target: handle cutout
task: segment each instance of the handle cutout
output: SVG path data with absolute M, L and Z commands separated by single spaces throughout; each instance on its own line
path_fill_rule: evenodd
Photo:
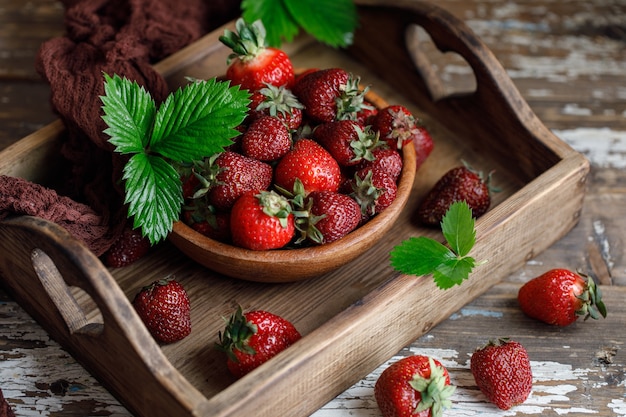
M 68 286 L 53 261 L 45 252 L 40 249 L 35 248 L 31 254 L 31 262 L 38 277 L 45 290 L 63 318 L 70 334 L 84 334 L 96 336 L 102 333 L 104 327 L 102 314 L 94 301 L 85 291 L 78 287 L 72 286 Z M 90 311 L 89 316 L 85 312 Z
M 405 38 L 408 53 L 426 85 L 432 100 L 437 101 L 447 97 L 467 95 L 475 93 L 477 89 L 477 83 L 474 71 L 464 58 L 456 52 L 441 52 L 437 47 L 426 30 L 417 24 L 412 24 L 406 27 Z

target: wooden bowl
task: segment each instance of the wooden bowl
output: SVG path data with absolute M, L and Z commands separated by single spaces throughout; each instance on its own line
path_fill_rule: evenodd
M 374 245 L 391 227 L 403 209 L 410 195 L 416 171 L 416 157 L 414 147 L 409 145 L 403 149 L 403 169 L 398 181 L 397 197 L 392 204 L 365 224 L 339 240 L 323 245 L 303 248 L 256 251 L 241 248 L 211 239 L 196 231 L 181 221 L 176 222 L 168 238 L 176 247 L 189 257 L 207 268 L 230 277 L 259 282 L 290 282 L 313 278 L 334 270 L 350 262 Z M 370 91 L 365 97 L 379 109 L 388 105 L 381 97 Z

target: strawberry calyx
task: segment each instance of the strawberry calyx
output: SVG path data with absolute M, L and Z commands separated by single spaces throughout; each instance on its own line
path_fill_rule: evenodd
M 233 313 L 229 319 L 224 318 L 226 325 L 223 332 L 218 333 L 219 342 L 215 344 L 215 348 L 225 353 L 229 358 L 235 362 L 240 362 L 234 352 L 235 349 L 243 353 L 252 355 L 256 354 L 255 349 L 248 344 L 249 339 L 258 332 L 258 328 L 256 324 L 247 320 L 240 305 L 238 309 Z
M 340 95 L 335 99 L 336 107 L 337 107 L 336 120 L 357 120 L 357 113 L 363 110 L 373 110 L 374 108 L 365 99 L 365 95 L 369 90 L 369 86 L 361 88 L 360 83 L 360 77 L 354 75 L 350 73 L 346 84 L 340 86 Z
M 443 366 L 437 366 L 432 358 L 429 358 L 430 378 L 425 378 L 418 373 L 409 381 L 409 385 L 418 392 L 420 393 L 421 399 L 414 412 L 416 414 L 430 409 L 432 417 L 438 417 L 442 416 L 445 409 L 450 408 L 452 404 L 450 398 L 455 390 L 455 386 L 446 384 L 446 378 Z
M 378 199 L 384 192 L 385 190 L 375 186 L 373 182 L 373 171 L 369 170 L 363 178 L 356 173 L 354 177 L 353 191 L 350 195 L 355 199 L 360 206 L 362 214 L 367 215 L 371 215 L 375 214 L 375 206 Z
M 246 23 L 243 18 L 239 18 L 235 23 L 236 33 L 226 29 L 223 35 L 218 38 L 222 43 L 232 49 L 233 53 L 228 56 L 227 61 L 228 64 L 238 57 L 242 62 L 247 62 L 253 59 L 266 49 L 266 30 L 261 20 L 257 20 L 250 24 Z
M 589 318 L 598 319 L 601 317 L 606 318 L 607 314 L 606 306 L 602 300 L 602 296 L 600 288 L 596 285 L 594 280 L 582 273 L 578 272 L 585 283 L 582 293 L 575 296 L 581 303 L 581 307 L 575 311 L 576 315 L 583 317 L 585 321 Z
M 294 224 L 299 233 L 298 237 L 294 243 L 300 244 L 308 239 L 319 244 L 323 243 L 324 239 L 323 235 L 319 229 L 315 226 L 320 220 L 326 217 L 326 214 L 318 215 L 312 213 L 313 198 L 307 198 L 307 193 L 301 180 L 297 177 L 294 182 L 293 191 L 288 191 L 281 187 L 276 186 L 279 192 L 287 198 L 291 205 L 293 214 L 295 219 Z
M 288 228 L 288 218 L 292 211 L 291 206 L 288 199 L 274 191 L 270 190 L 271 191 L 262 191 L 255 196 L 258 200 L 262 208 L 263 213 L 269 216 L 276 217 L 283 228 Z
M 276 117 L 279 113 L 285 116 L 289 116 L 292 112 L 293 109 L 304 109 L 304 105 L 300 102 L 292 91 L 285 86 L 276 86 L 269 83 L 265 83 L 266 87 L 260 89 L 259 92 L 264 98 L 262 102 L 258 104 L 254 110 L 259 111 L 267 110 L 270 115 Z
M 374 161 L 376 158 L 372 151 L 377 148 L 386 145 L 386 143 L 379 140 L 379 133 L 375 131 L 369 126 L 363 128 L 357 124 L 354 124 L 354 128 L 357 133 L 357 138 L 349 143 L 355 155 L 352 161 L 359 161 L 363 160 L 370 161 Z

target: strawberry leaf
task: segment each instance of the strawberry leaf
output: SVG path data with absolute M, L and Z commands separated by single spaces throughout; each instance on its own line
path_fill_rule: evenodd
M 291 42 L 299 32 L 300 28 L 298 24 L 287 9 L 283 0 L 243 0 L 241 4 L 242 12 L 242 16 L 246 22 L 253 22 L 257 20 L 261 20 L 266 30 L 266 46 L 279 47 L 283 41 Z
M 412 237 L 395 246 L 390 253 L 391 264 L 393 268 L 399 272 L 410 275 L 421 276 L 431 274 L 437 286 L 442 289 L 449 289 L 455 285 L 459 285 L 469 276 L 476 264 L 476 260 L 468 255 L 475 243 L 475 222 L 472 216 L 472 212 L 466 202 L 456 202 L 451 205 L 442 221 L 442 231 L 447 242 L 448 246 L 428 237 Z
M 111 137 L 110 142 L 116 147 L 115 151 L 122 154 L 141 152 L 147 144 L 156 111 L 156 105 L 149 93 L 135 82 L 131 82 L 116 75 L 112 77 L 104 73 L 105 83 L 104 87 L 105 95 L 101 97 L 104 113 L 102 117 L 108 127 L 104 132 Z
M 172 219 L 178 218 L 180 208 L 183 202 L 182 194 L 178 186 L 179 182 L 178 175 L 175 169 L 161 158 L 143 153 L 138 153 L 132 156 L 124 168 L 124 175 L 126 194 L 126 201 L 129 205 L 128 214 L 134 217 L 134 228 L 139 227 L 151 242 L 156 242 L 168 234 L 171 229 Z
M 357 10 L 352 0 L 243 0 L 241 4 L 243 18 L 249 23 L 261 19 L 267 31 L 266 40 L 268 46 L 279 47 L 283 41 L 290 42 L 298 33 L 301 28 L 319 41 L 334 47 L 345 47 L 351 45 L 353 38 L 353 34 L 358 22 Z
M 181 182 L 173 163 L 190 163 L 223 151 L 224 147 L 232 143 L 230 139 L 239 133 L 234 129 L 246 118 L 249 101 L 249 92 L 230 86 L 228 82 L 219 82 L 214 79 L 207 81 L 195 81 L 170 94 L 158 110 L 150 94 L 136 83 L 116 75 L 112 77 L 105 74 L 105 96 L 101 97 L 103 104 L 103 120 L 108 124 L 104 132 L 109 135 L 116 152 L 131 155 L 123 170 L 123 179 L 125 183 L 125 201 L 128 205 L 128 216 L 133 218 L 134 226 L 141 228 L 142 233 L 154 244 L 167 237 L 174 223 L 179 217 L 183 199 Z
M 170 95 L 159 109 L 155 119 L 154 128 L 150 144 L 151 151 L 176 161 L 192 161 L 222 151 L 224 147 L 233 143 L 229 139 L 239 134 L 234 128 L 242 122 L 245 116 L 249 94 L 238 87 L 229 88 L 229 84 L 212 79 L 208 81 L 198 80 L 189 84 Z
M 475 238 L 474 221 L 471 209 L 465 201 L 461 201 L 456 204 L 452 204 L 442 220 L 442 231 L 446 240 L 454 252 L 461 256 L 466 256 L 475 244 Z

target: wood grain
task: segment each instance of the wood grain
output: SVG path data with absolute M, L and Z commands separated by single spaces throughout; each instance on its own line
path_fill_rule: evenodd
M 621 333 L 613 330 L 623 328 L 625 313 L 621 310 L 626 267 L 623 235 L 626 226 L 623 214 L 626 205 L 623 173 L 626 123 L 624 94 L 626 59 L 624 32 L 626 5 L 623 1 L 595 1 L 592 8 L 587 1 L 550 2 L 521 0 L 514 3 L 477 0 L 460 1 L 444 0 L 438 3 L 465 21 L 488 44 L 532 109 L 552 132 L 586 155 L 591 163 L 586 196 L 579 223 L 568 235 L 509 275 L 506 281 L 514 283 L 499 285 L 482 297 L 459 312 L 463 319 L 453 315 L 401 353 L 425 351 L 443 358 L 454 367 L 463 395 L 457 398 L 458 406 L 446 415 L 500 415 L 477 395 L 459 353 L 473 349 L 476 336 L 485 329 L 511 326 L 539 354 L 532 360 L 544 365 L 540 383 L 528 407 L 517 410 L 518 415 L 562 415 L 626 415 L 623 399 L 623 360 Z M 90 376 L 10 299 L 2 294 L 1 334 L 0 388 L 9 387 L 10 401 L 23 415 L 131 415 Z M 554 329 L 537 329 L 536 324 L 512 319 L 515 286 L 551 266 L 567 266 L 591 271 L 603 284 L 612 319 L 596 323 L 585 323 L 563 333 Z M 0 78 L 0 149 L 54 120 L 47 107 L 47 87 L 38 82 L 28 60 L 2 59 L 7 53 L 0 57 L 0 74 L 21 74 L 19 79 Z M 42 41 L 61 32 L 62 11 L 56 2 L 47 0 L 26 3 L 8 0 L 9 9 L 20 10 L 26 6 L 29 13 L 13 13 L 0 28 L 3 41 L 12 57 L 34 55 L 36 49 L 25 50 L 23 41 L 13 43 L 13 39 L 36 36 Z M 376 371 L 316 413 L 320 416 L 380 416 L 370 394 L 376 376 Z M 437 68 L 442 79 L 462 90 L 469 86 L 467 67 L 455 63 Z M 460 333 L 473 335 L 468 342 L 455 336 Z M 612 359 L 612 364 L 602 365 L 603 356 Z M 437 332 L 443 326 L 448 326 L 444 337 Z M 29 32 L 33 25 L 46 28 Z M 598 342 L 590 347 L 589 338 Z M 567 346 L 565 356 L 560 346 Z M 497 304 L 494 312 L 488 305 Z

